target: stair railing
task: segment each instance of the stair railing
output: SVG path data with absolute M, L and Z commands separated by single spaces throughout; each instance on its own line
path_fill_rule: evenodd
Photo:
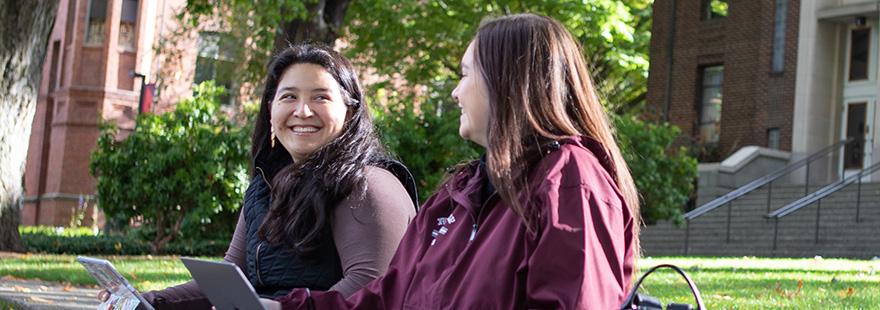
M 837 151 L 842 150 L 849 144 L 857 140 L 851 137 L 823 148 L 802 159 L 787 165 L 769 174 L 765 175 L 750 182 L 689 212 L 684 215 L 686 231 L 684 250 L 684 255 L 688 254 L 690 234 L 690 222 L 699 217 L 722 206 L 727 205 L 726 232 L 726 242 L 730 242 L 730 232 L 733 202 L 738 199 L 766 185 L 768 186 L 766 204 L 767 202 L 767 212 L 770 212 L 772 197 L 772 186 L 773 182 L 803 167 L 807 167 L 804 179 L 804 195 L 809 195 L 810 167 L 813 162 Z
M 784 206 L 766 215 L 767 218 L 774 220 L 774 227 L 773 250 L 775 254 L 777 249 L 778 235 L 778 227 L 779 219 L 796 212 L 816 202 L 816 217 L 814 233 L 814 243 L 818 244 L 819 238 L 819 228 L 821 217 L 821 200 L 837 192 L 853 183 L 857 183 L 856 200 L 856 214 L 855 219 L 856 223 L 860 222 L 861 191 L 863 179 L 880 170 L 880 163 L 876 163 L 855 174 L 828 185 L 810 194 Z

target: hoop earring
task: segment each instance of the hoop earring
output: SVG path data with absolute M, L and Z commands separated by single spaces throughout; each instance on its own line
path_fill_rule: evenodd
M 276 136 L 274 132 L 274 128 L 272 127 L 270 127 L 270 144 L 271 148 L 274 148 L 275 144 Z

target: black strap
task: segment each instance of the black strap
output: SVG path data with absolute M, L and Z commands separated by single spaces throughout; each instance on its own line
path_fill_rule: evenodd
M 391 159 L 385 159 L 380 163 L 380 167 L 385 169 L 392 173 L 399 180 L 406 190 L 410 197 L 417 213 L 419 208 L 418 192 L 415 179 L 407 167 L 397 160 Z
M 636 293 L 640 285 L 648 275 L 661 268 L 669 268 L 674 270 L 684 277 L 690 288 L 695 298 L 697 305 L 697 310 L 704 310 L 706 309 L 700 294 L 700 291 L 690 277 L 681 269 L 675 265 L 667 264 L 661 264 L 656 266 L 655 266 L 646 272 L 636 283 L 632 288 L 620 308 L 622 310 L 637 309 L 637 305 L 634 305 L 634 300 L 637 295 Z

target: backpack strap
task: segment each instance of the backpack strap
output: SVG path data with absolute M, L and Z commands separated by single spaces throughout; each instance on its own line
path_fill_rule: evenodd
M 381 160 L 378 166 L 391 172 L 401 183 L 409 195 L 415 208 L 416 212 L 418 212 L 420 207 L 419 205 L 418 192 L 415 179 L 407 167 L 400 162 L 391 158 Z

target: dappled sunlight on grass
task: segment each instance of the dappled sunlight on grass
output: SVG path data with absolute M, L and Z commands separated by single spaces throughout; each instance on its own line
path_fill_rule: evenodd
M 77 285 L 95 286 L 96 282 L 75 259 L 75 255 L 58 255 L 27 254 L 3 257 L 0 263 L 0 276 L 9 276 L 26 279 L 39 279 L 49 281 L 65 282 Z M 182 283 L 190 279 L 190 275 L 177 256 L 94 256 L 100 258 L 107 259 L 140 291 L 155 290 Z M 218 261 L 221 258 L 204 258 Z
M 708 309 L 788 308 L 793 309 L 811 309 L 815 308 L 852 309 L 877 307 L 880 302 L 880 261 L 835 259 L 779 259 L 746 257 L 730 258 L 674 257 L 648 258 L 640 259 L 639 265 L 643 272 L 656 264 L 669 263 L 682 267 L 691 277 L 700 289 Z M 642 291 L 665 302 L 693 303 L 693 298 L 684 280 L 671 270 L 655 272 L 642 284 Z
M 837 309 L 860 309 L 880 307 L 880 261 L 835 259 L 782 259 L 743 257 L 733 258 L 678 257 L 646 257 L 638 261 L 642 272 L 657 264 L 670 263 L 681 267 L 696 281 L 708 309 L 758 309 L 773 308 L 806 309 L 824 308 Z M 77 285 L 95 285 L 94 281 L 76 261 L 73 255 L 12 254 L 0 256 L 0 277 L 9 276 L 20 278 L 65 282 Z M 187 281 L 191 278 L 177 256 L 103 256 L 113 263 L 128 280 L 140 291 L 160 289 Z M 694 303 L 685 281 L 672 271 L 658 271 L 643 283 L 642 292 L 658 298 L 663 302 Z M 220 260 L 219 256 L 205 259 Z

